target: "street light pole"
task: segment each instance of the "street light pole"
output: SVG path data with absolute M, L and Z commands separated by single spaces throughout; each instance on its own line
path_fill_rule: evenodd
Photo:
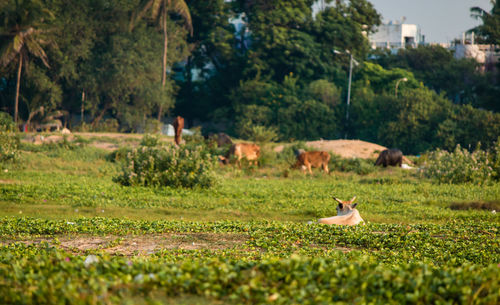
M 349 116 L 349 110 L 350 100 L 351 90 L 352 76 L 353 64 L 357 65 L 359 64 L 354 58 L 352 54 L 349 50 L 345 50 L 345 52 L 341 52 L 337 50 L 333 49 L 333 53 L 336 54 L 348 54 L 349 56 L 349 70 L 348 91 L 347 95 L 346 116 L 346 131 L 345 138 L 347 138 L 347 131 Z
M 409 80 L 405 77 L 400 79 L 399 79 L 396 84 L 395 89 L 395 97 L 397 98 L 398 87 L 400 82 L 402 81 L 405 82 Z
M 349 52 L 350 58 L 349 76 L 348 85 L 347 101 L 346 114 L 346 123 L 349 118 L 349 110 L 350 100 L 351 88 L 352 76 L 353 60 L 353 56 Z

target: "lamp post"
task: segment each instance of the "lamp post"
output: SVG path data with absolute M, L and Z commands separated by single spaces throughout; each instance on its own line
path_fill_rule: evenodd
M 347 99 L 346 106 L 347 104 L 346 111 L 346 133 L 345 137 L 347 138 L 347 126 L 349 118 L 349 111 L 350 99 L 351 91 L 352 75 L 353 63 L 356 65 L 360 64 L 353 58 L 353 56 L 349 50 L 345 50 L 345 52 L 341 52 L 335 49 L 332 51 L 336 54 L 348 54 L 349 56 L 349 71 L 348 88 Z
M 405 82 L 409 80 L 405 77 L 400 79 L 396 82 L 395 91 L 395 97 L 397 98 L 398 87 L 400 82 L 402 81 Z

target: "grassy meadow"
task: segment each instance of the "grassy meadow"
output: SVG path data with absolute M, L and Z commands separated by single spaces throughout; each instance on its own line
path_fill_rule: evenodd
M 120 173 L 122 164 L 111 157 L 113 152 L 92 146 L 98 138 L 84 134 L 78 141 L 83 145 L 23 144 L 17 163 L 3 163 L 0 177 L 0 303 L 31 304 L 252 304 L 256 303 L 363 304 L 497 304 L 500 300 L 499 284 L 500 248 L 498 234 L 500 226 L 499 212 L 500 184 L 439 184 L 419 177 L 415 170 L 373 168 L 368 174 L 334 171 L 329 176 L 316 169 L 312 176 L 290 169 L 290 160 L 282 159 L 270 150 L 265 152 L 266 162 L 260 167 L 216 167 L 217 184 L 209 189 L 130 186 L 122 186 L 112 180 Z M 336 215 L 333 196 L 346 200 L 357 195 L 358 209 L 366 224 L 352 227 L 318 225 L 316 219 Z M 136 144 L 137 138 L 112 139 L 114 145 L 125 147 Z

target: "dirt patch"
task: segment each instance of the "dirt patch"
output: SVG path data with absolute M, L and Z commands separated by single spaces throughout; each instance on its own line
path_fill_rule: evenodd
M 120 147 L 116 144 L 103 142 L 94 142 L 96 143 L 92 143 L 91 145 L 97 148 L 103 149 L 106 150 L 113 151 L 119 148 Z
M 376 144 L 364 141 L 358 140 L 320 140 L 318 141 L 312 141 L 306 142 L 307 146 L 316 150 L 327 151 L 338 155 L 344 158 L 361 158 L 366 159 L 373 158 L 377 158 L 379 153 L 383 150 L 387 149 L 386 147 Z M 284 149 L 284 145 L 280 145 L 275 147 L 273 151 L 280 152 Z
M 166 249 L 198 250 L 203 249 L 218 250 L 231 248 L 239 245 L 243 245 L 247 240 L 248 236 L 240 234 L 198 233 L 173 233 L 171 234 L 133 236 L 70 236 L 58 237 L 58 247 L 74 253 L 82 253 L 89 250 L 99 250 L 114 255 L 123 255 L 127 256 L 138 255 L 149 255 L 161 250 Z M 40 238 L 35 240 L 15 241 L 28 244 L 35 244 L 43 242 L 47 242 L 51 244 L 56 244 L 54 238 Z M 10 244 L 14 241 L 2 241 L 0 244 Z

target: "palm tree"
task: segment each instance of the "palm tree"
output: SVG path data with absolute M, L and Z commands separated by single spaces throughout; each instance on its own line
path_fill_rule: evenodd
M 161 80 L 162 84 L 162 88 L 164 88 L 166 83 L 167 56 L 168 46 L 167 18 L 168 12 L 173 12 L 178 14 L 183 17 L 186 23 L 185 25 L 192 35 L 193 31 L 191 17 L 189 9 L 185 1 L 183 0 L 147 0 L 144 4 L 142 9 L 137 16 L 132 20 L 130 29 L 132 30 L 135 24 L 138 20 L 142 19 L 147 11 L 151 11 L 151 18 L 159 23 L 162 27 L 164 44 L 163 50 L 162 71 L 162 76 Z M 161 120 L 163 107 L 160 103 L 158 114 L 158 120 Z
M 14 115 L 14 120 L 17 125 L 18 115 L 19 95 L 22 67 L 29 62 L 30 54 L 40 59 L 46 67 L 50 67 L 48 63 L 48 58 L 42 46 L 47 42 L 44 38 L 46 21 L 53 17 L 49 10 L 44 8 L 42 3 L 37 0 L 18 0 L 5 3 L 0 9 L 0 19 L 5 22 L 0 27 L 0 40 L 2 43 L 0 46 L 0 63 L 5 67 L 13 62 L 17 63 L 17 76 L 15 100 Z

